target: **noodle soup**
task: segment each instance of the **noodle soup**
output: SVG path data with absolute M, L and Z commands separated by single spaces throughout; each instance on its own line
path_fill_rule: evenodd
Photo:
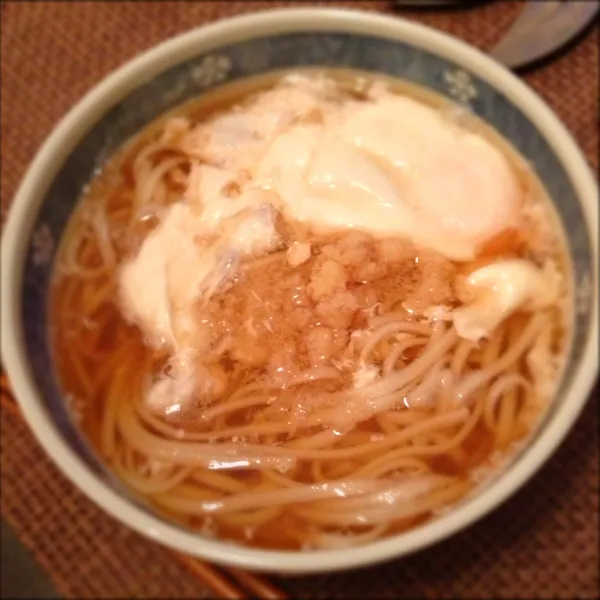
M 571 294 L 561 230 L 539 183 L 521 159 L 495 132 L 429 93 L 399 82 L 366 78 L 358 74 L 301 72 L 223 88 L 158 120 L 123 147 L 90 183 L 62 241 L 55 269 L 52 296 L 52 337 L 60 380 L 85 433 L 108 467 L 157 511 L 204 534 L 259 547 L 285 549 L 337 548 L 355 545 L 413 528 L 460 500 L 530 434 L 552 398 L 569 340 L 565 326 Z

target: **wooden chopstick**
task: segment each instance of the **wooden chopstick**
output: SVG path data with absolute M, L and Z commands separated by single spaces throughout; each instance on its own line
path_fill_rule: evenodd
M 202 583 L 208 587 L 221 598 L 232 600 L 244 600 L 251 597 L 243 590 L 230 581 L 216 568 L 208 564 L 184 554 L 173 551 L 169 552 L 180 562 Z
M 249 572 L 233 568 L 228 568 L 228 573 L 236 579 L 249 590 L 253 592 L 253 597 L 265 600 L 284 600 L 288 597 L 283 591 L 279 589 L 266 579 L 253 574 Z
M 184 554 L 170 550 L 169 552 L 201 583 L 205 585 L 220 598 L 231 600 L 245 600 L 251 598 L 257 598 L 267 600 L 283 600 L 287 598 L 286 594 L 262 577 L 237 569 L 230 568 L 221 570 L 209 564 Z M 2 409 L 8 411 L 12 415 L 24 421 L 23 416 L 11 393 L 5 373 L 3 371 L 0 376 L 0 392 Z M 236 580 L 242 587 L 230 579 Z M 226 574 L 230 575 L 229 579 Z

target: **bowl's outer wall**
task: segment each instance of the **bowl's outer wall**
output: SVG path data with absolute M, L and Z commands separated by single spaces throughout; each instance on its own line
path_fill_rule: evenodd
M 572 139 L 539 98 L 498 65 L 465 44 L 424 27 L 399 20 L 349 11 L 304 9 L 271 12 L 233 19 L 182 35 L 139 57 L 105 80 L 68 114 L 37 156 L 20 189 L 3 239 L 2 274 L 2 356 L 26 416 L 37 437 L 67 476 L 110 513 L 150 537 L 184 551 L 219 562 L 236 564 L 247 568 L 299 572 L 314 572 L 362 565 L 416 550 L 451 534 L 480 517 L 512 493 L 543 463 L 567 432 L 581 408 L 597 370 L 595 296 L 595 271 L 597 235 L 597 205 L 589 200 L 598 191 Z M 199 538 L 164 522 L 136 503 L 101 465 L 74 426 L 56 380 L 48 334 L 48 295 L 56 247 L 85 184 L 106 158 L 127 139 L 160 114 L 221 84 L 278 70 L 302 67 L 341 67 L 386 74 L 429 88 L 462 104 L 498 130 L 530 162 L 546 186 L 568 235 L 570 259 L 577 296 L 572 349 L 558 398 L 529 444 L 533 451 L 520 454 L 508 469 L 502 469 L 502 481 L 449 515 L 397 539 L 382 540 L 364 549 L 323 552 L 317 557 L 246 549 Z M 6 284 L 21 282 L 14 290 Z M 120 98 L 106 110 L 112 98 Z M 455 62 L 442 56 L 455 56 Z

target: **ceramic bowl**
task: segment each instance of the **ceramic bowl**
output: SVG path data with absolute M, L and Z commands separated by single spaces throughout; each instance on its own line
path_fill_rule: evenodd
M 351 568 L 405 555 L 441 540 L 481 518 L 524 484 L 541 466 L 566 435 L 587 400 L 598 369 L 596 301 L 598 242 L 598 191 L 584 157 L 563 125 L 539 97 L 509 71 L 469 45 L 426 27 L 402 19 L 351 11 L 308 8 L 262 12 L 201 27 L 169 40 L 132 60 L 102 81 L 65 116 L 36 155 L 14 199 L 2 241 L 2 359 L 27 422 L 48 454 L 76 486 L 114 517 L 151 539 L 191 555 L 244 568 L 285 573 L 311 573 Z M 83 187 L 99 163 L 130 136 L 160 114 L 190 98 L 227 83 L 276 70 L 304 67 L 350 68 L 398 77 L 451 98 L 499 130 L 531 164 L 546 186 L 566 231 L 576 293 L 576 308 L 573 315 L 573 341 L 560 389 L 540 427 L 522 450 L 481 489 L 445 513 L 412 531 L 356 548 L 310 552 L 262 551 L 207 538 L 165 520 L 134 499 L 100 464 L 75 427 L 57 383 L 48 336 L 48 292 L 55 249 Z

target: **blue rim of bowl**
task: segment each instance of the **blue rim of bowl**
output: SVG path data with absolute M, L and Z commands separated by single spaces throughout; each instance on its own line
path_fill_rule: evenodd
M 97 503 L 141 532 L 176 548 L 214 560 L 257 569 L 273 566 L 277 571 L 312 572 L 364 564 L 410 552 L 444 537 L 486 513 L 526 481 L 556 447 L 583 406 L 598 364 L 589 361 L 597 334 L 594 305 L 597 232 L 590 223 L 590 194 L 597 194 L 587 166 L 566 130 L 532 92 L 504 69 L 467 45 L 421 26 L 394 19 L 352 11 L 312 9 L 286 9 L 232 19 L 176 37 L 126 65 L 94 89 L 60 124 L 37 156 L 17 194 L 3 241 L 2 298 L 2 354 L 18 399 L 34 432 L 63 471 Z M 454 98 L 501 132 L 532 164 L 548 188 L 564 225 L 568 228 L 576 291 L 587 290 L 587 295 L 578 294 L 574 342 L 559 397 L 525 451 L 477 497 L 455 508 L 449 515 L 411 532 L 371 544 L 361 549 L 328 551 L 306 554 L 248 549 L 200 538 L 149 512 L 106 473 L 72 424 L 56 382 L 48 345 L 46 314 L 48 286 L 56 238 L 60 235 L 86 182 L 100 162 L 143 125 L 187 99 L 222 84 L 269 71 L 310 66 L 359 69 L 396 76 Z M 23 281 L 8 280 L 5 257 L 9 253 L 13 268 L 26 255 Z M 550 436 L 548 427 L 569 407 L 568 422 Z M 464 58 L 452 61 L 425 47 L 432 43 Z M 530 110 L 527 115 L 509 98 L 515 94 Z M 8 291 L 16 286 L 22 290 L 22 306 Z M 578 376 L 582 381 L 579 394 L 567 394 Z M 43 167 L 46 190 L 35 179 Z M 527 460 L 535 446 L 539 449 L 537 461 Z M 536 126 L 536 120 L 545 121 L 545 137 Z M 177 52 L 177 43 L 187 48 L 188 57 Z M 53 156 L 60 169 L 53 169 L 47 160 Z M 257 32 L 256 27 L 275 26 L 271 31 Z M 118 95 L 110 88 L 118 85 L 120 75 L 122 85 Z M 508 476 L 513 474 L 513 487 L 505 484 Z M 503 481 L 506 488 L 490 494 Z M 124 516 L 135 510 L 133 522 Z M 460 520 L 456 514 L 471 508 Z M 395 33 L 409 41 L 394 39 Z M 439 522 L 448 522 L 442 532 Z M 549 127 L 554 139 L 547 139 Z

